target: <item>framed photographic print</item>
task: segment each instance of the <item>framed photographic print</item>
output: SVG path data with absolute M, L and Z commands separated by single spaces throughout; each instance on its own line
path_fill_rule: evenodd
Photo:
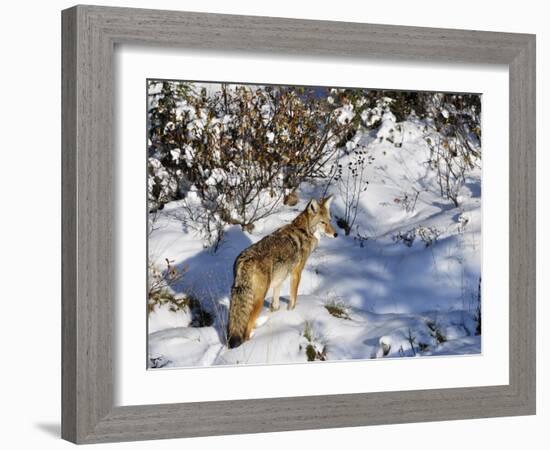
M 148 117 L 148 303 L 148 368 L 249 364 L 270 364 L 481 353 L 481 94 L 400 91 L 348 88 L 172 81 L 151 79 L 147 81 Z
M 84 6 L 63 10 L 63 438 L 81 443 L 261 432 L 527 414 L 535 413 L 535 37 L 530 35 Z

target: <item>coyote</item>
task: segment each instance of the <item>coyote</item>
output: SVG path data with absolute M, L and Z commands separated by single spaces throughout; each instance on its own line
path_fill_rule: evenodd
M 234 265 L 234 280 L 232 288 L 228 327 L 228 348 L 237 347 L 249 339 L 257 318 L 262 309 L 265 297 L 269 289 L 274 289 L 270 310 L 275 311 L 279 309 L 279 296 L 282 283 L 290 276 L 291 280 L 290 298 L 288 309 L 295 309 L 298 289 L 302 271 L 308 258 L 317 245 L 322 234 L 332 238 L 338 237 L 330 222 L 330 207 L 332 195 L 319 201 L 312 199 L 303 210 L 291 223 L 280 228 L 244 250 L 237 258 Z

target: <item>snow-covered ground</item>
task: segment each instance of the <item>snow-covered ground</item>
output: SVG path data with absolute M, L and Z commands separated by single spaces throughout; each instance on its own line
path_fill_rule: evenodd
M 160 306 L 149 314 L 149 367 L 180 367 L 201 365 L 291 363 L 312 360 L 335 360 L 468 354 L 481 352 L 481 336 L 476 335 L 476 315 L 480 279 L 481 249 L 481 170 L 470 173 L 460 192 L 459 207 L 441 197 L 434 170 L 428 169 L 429 149 L 422 135 L 423 124 L 410 121 L 402 123 L 399 132 L 391 115 L 387 115 L 377 130 L 361 133 L 355 139 L 356 145 L 365 147 L 374 160 L 367 168 L 369 187 L 362 195 L 356 225 L 348 237 L 340 229 L 338 239 L 323 239 L 306 264 L 301 281 L 297 306 L 293 311 L 285 310 L 289 292 L 289 280 L 283 285 L 280 311 L 269 313 L 270 292 L 251 340 L 231 351 L 224 345 L 233 263 L 238 254 L 252 243 L 292 220 L 305 206 L 310 199 L 321 194 L 323 186 L 303 185 L 299 191 L 300 201 L 295 207 L 281 206 L 280 211 L 257 223 L 252 233 L 246 233 L 236 226 L 227 227 L 223 244 L 216 253 L 204 248 L 201 239 L 183 225 L 180 204 L 174 201 L 158 212 L 149 241 L 149 261 L 162 263 L 167 258 L 178 268 L 187 270 L 174 289 L 175 293 L 184 293 L 198 299 L 213 320 L 212 326 L 197 327 L 192 308 L 172 312 L 168 306 Z M 335 195 L 332 207 L 333 217 L 341 214 L 344 208 L 338 189 L 334 186 L 330 189 Z

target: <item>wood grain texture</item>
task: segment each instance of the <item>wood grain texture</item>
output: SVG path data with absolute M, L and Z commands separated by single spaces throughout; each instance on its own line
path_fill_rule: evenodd
M 62 72 L 63 86 L 62 140 L 63 240 L 62 349 L 63 355 L 62 436 L 71 442 L 84 443 L 260 432 L 530 414 L 535 413 L 535 39 L 533 35 L 381 25 L 86 6 L 78 6 L 62 12 Z M 122 43 L 173 46 L 203 51 L 220 50 L 306 57 L 399 59 L 417 61 L 505 64 L 509 67 L 510 79 L 510 384 L 501 386 L 380 393 L 373 393 L 158 405 L 113 407 L 113 313 L 114 309 L 113 212 L 114 195 L 113 164 L 115 160 L 113 113 L 113 54 L 115 44 Z
M 76 283 L 76 269 L 77 265 L 76 248 L 76 213 L 77 209 L 76 194 L 76 136 L 77 132 L 76 115 L 76 83 L 77 79 L 76 72 L 77 53 L 76 48 L 76 10 L 72 9 L 62 15 L 62 33 L 64 37 L 62 45 L 62 207 L 62 329 L 62 435 L 67 439 L 76 441 L 76 417 L 77 406 L 76 397 L 76 364 L 77 358 L 76 341 L 76 300 L 77 296 Z
M 509 226 L 509 240 L 510 262 L 509 274 L 510 316 L 510 384 L 518 390 L 518 398 L 525 402 L 525 406 L 535 410 L 536 376 L 536 291 L 536 167 L 536 92 L 535 39 L 533 38 L 519 53 L 509 65 L 510 81 L 510 146 L 509 165 L 510 169 L 509 202 L 510 213 Z

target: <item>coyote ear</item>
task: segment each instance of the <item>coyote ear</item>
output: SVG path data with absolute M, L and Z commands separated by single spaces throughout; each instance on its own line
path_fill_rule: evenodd
M 327 210 L 330 209 L 330 206 L 333 199 L 333 195 L 332 194 L 327 197 L 321 200 L 321 202 L 323 205 Z
M 313 199 L 308 203 L 307 210 L 308 212 L 313 213 L 313 214 L 318 212 L 319 208 L 319 206 L 318 202 L 314 199 Z

